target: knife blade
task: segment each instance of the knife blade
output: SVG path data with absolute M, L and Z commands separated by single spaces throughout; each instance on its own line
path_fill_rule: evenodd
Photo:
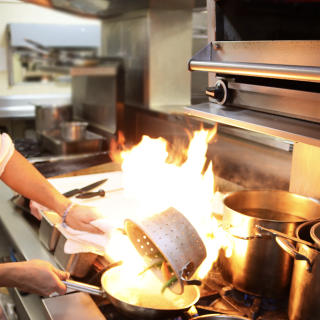
M 99 186 L 107 181 L 109 179 L 104 179 L 84 187 L 80 189 L 74 189 L 67 192 L 63 193 L 64 196 L 68 198 L 73 196 L 77 194 L 81 194 L 81 193 L 89 191 Z

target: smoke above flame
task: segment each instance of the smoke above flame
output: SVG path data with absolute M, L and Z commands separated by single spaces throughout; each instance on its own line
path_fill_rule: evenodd
M 182 143 L 175 149 L 164 138 L 153 139 L 145 135 L 139 144 L 129 149 L 125 147 L 123 133 L 119 134 L 118 142 L 114 141 L 111 144 L 112 157 L 113 161 L 121 162 L 124 175 L 124 189 L 125 195 L 139 201 L 139 207 L 138 214 L 145 215 L 162 212 L 170 207 L 176 208 L 192 223 L 205 243 L 207 251 L 207 257 L 198 270 L 198 277 L 203 278 L 217 259 L 219 250 L 223 246 L 226 250 L 226 256 L 232 256 L 232 245 L 227 235 L 212 214 L 212 202 L 215 196 L 214 187 L 214 177 L 212 169 L 212 163 L 207 163 L 206 153 L 208 148 L 208 143 L 213 140 L 217 131 L 216 125 L 211 131 L 202 129 L 188 134 L 190 140 L 188 148 L 184 148 Z M 169 149 L 181 151 L 173 154 Z

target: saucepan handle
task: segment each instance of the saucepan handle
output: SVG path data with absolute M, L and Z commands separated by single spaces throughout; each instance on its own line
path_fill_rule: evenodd
M 105 296 L 105 294 L 103 290 L 99 287 L 90 285 L 75 281 L 69 280 L 65 280 L 67 281 L 62 281 L 66 286 L 66 287 L 74 290 L 88 293 L 93 295 L 104 296 Z
M 304 255 L 298 252 L 295 248 L 287 239 L 277 236 L 276 239 L 276 241 L 280 247 L 293 257 L 296 260 L 305 260 L 307 263 L 307 270 L 308 272 L 312 272 L 312 264 L 308 258 Z
M 271 234 L 261 234 L 259 233 L 254 235 L 248 236 L 243 237 L 243 236 L 236 235 L 230 232 L 230 228 L 232 227 L 230 223 L 226 222 L 225 221 L 226 227 L 223 227 L 224 231 L 225 231 L 230 235 L 235 238 L 243 240 L 260 239 L 268 239 L 272 237 Z

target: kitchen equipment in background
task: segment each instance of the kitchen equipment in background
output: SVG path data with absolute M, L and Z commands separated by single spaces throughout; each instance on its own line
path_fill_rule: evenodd
M 72 141 L 64 141 L 61 137 L 61 129 L 56 129 L 48 131 L 43 131 L 40 136 L 41 141 L 43 146 L 54 154 L 57 155 L 61 155 L 93 153 L 99 153 L 102 149 L 102 143 L 106 138 L 98 134 L 86 130 L 86 135 L 84 140 Z
M 206 248 L 200 236 L 192 224 L 177 210 L 172 207 L 163 212 L 145 217 L 141 220 L 133 219 L 125 219 L 125 229 L 126 233 L 140 255 L 145 261 L 148 266 L 164 260 L 168 262 L 173 270 L 178 280 L 169 286 L 170 290 L 178 295 L 184 292 L 184 286 L 191 285 L 201 285 L 201 281 L 197 280 L 189 280 L 207 256 Z M 163 284 L 167 281 L 160 270 L 156 268 L 150 269 Z
M 296 249 L 284 238 L 277 237 L 278 244 L 288 253 L 294 258 L 294 265 L 289 300 L 289 311 L 288 315 L 290 320 L 302 320 L 306 319 L 315 320 L 320 318 L 320 311 L 319 307 L 320 299 L 320 289 L 319 285 L 320 279 L 320 252 L 302 244 L 298 244 Z M 299 226 L 296 230 L 296 237 L 306 241 L 310 241 L 310 230 L 317 222 L 308 222 Z
M 76 122 L 72 121 L 74 122 L 64 122 L 60 124 L 61 132 L 61 136 L 62 140 L 67 141 L 74 141 L 85 140 L 86 136 L 86 129 L 88 125 L 88 123 L 84 122 Z
M 24 39 L 28 44 L 32 44 L 27 46 L 27 48 L 36 52 L 40 54 L 43 58 L 48 60 L 48 62 L 54 65 L 61 66 L 96 66 L 100 63 L 100 59 L 94 54 L 96 54 L 95 50 L 89 50 L 80 52 L 68 50 L 63 50 L 55 48 L 50 48 L 43 45 L 33 40 L 28 39 Z
M 311 238 L 312 238 L 315 244 L 319 249 L 320 247 L 320 222 L 316 224 L 312 226 L 312 227 L 310 231 Z
M 74 189 L 67 192 L 63 193 L 64 196 L 68 198 L 80 193 L 84 193 L 93 189 L 105 183 L 108 179 L 105 179 L 98 181 L 82 188 L 78 189 Z
M 39 238 L 40 240 L 49 251 L 54 251 L 57 245 L 60 235 L 60 231 L 58 230 L 58 226 L 62 221 L 62 219 L 57 213 L 48 211 L 44 212 L 45 211 L 40 211 L 42 216 L 39 232 Z
M 69 272 L 71 276 L 79 277 L 80 278 L 85 277 L 90 270 L 93 264 L 97 257 L 97 254 L 91 252 L 87 252 L 72 254 L 68 254 L 64 252 L 64 247 L 67 240 L 63 234 L 60 235 L 54 254 L 54 258 L 58 265 L 65 271 Z
M 162 284 L 154 276 L 150 270 L 144 273 L 144 281 L 145 285 L 140 290 L 134 285 L 130 281 L 123 281 L 124 278 L 128 279 L 126 266 L 119 265 L 107 269 L 104 273 L 101 279 L 102 288 L 73 281 L 63 281 L 68 288 L 89 293 L 95 295 L 99 295 L 107 298 L 119 312 L 133 319 L 145 320 L 164 319 L 180 315 L 198 301 L 200 297 L 200 292 L 198 288 L 194 286 L 190 286 L 186 288 L 183 294 L 178 296 L 168 290 L 166 290 L 162 295 L 161 290 Z M 150 297 L 154 297 L 153 304 L 159 305 L 159 308 L 145 307 L 142 305 L 150 302 Z M 172 306 L 166 308 L 166 306 L 162 300 L 163 298 L 172 303 L 178 303 L 174 309 Z M 133 300 L 130 294 L 130 290 L 134 295 Z M 121 296 L 118 295 L 122 292 Z
M 228 194 L 224 198 L 224 205 L 223 228 L 233 237 L 229 237 L 233 244 L 233 251 L 231 257 L 227 258 L 223 253 L 220 257 L 221 273 L 225 281 L 231 284 L 238 290 L 257 296 L 268 298 L 282 298 L 288 295 L 290 287 L 293 264 L 292 258 L 282 250 L 271 235 L 266 233 L 259 233 L 258 225 L 290 235 L 294 235 L 296 228 L 305 221 L 320 218 L 320 204 L 315 200 L 288 192 L 275 190 L 259 190 L 249 191 L 245 190 Z
M 72 119 L 72 105 L 35 105 L 36 109 L 36 132 L 39 137 L 43 131 L 48 131 L 59 128 L 59 127 L 62 122 L 71 121 Z

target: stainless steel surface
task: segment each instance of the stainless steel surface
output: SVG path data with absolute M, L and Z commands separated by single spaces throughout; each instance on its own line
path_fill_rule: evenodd
M 66 288 L 70 289 L 83 292 L 94 295 L 105 297 L 106 295 L 104 291 L 104 290 L 99 287 L 75 281 L 69 280 L 65 280 L 67 281 L 61 281 L 68 287 Z
M 288 253 L 292 257 L 296 260 L 303 260 L 307 262 L 307 268 L 308 272 L 311 272 L 312 270 L 312 264 L 309 259 L 305 256 L 299 253 L 291 243 L 285 238 L 279 237 L 277 235 L 276 240 L 276 241 L 281 248 Z M 299 244 L 303 244 L 303 240 L 299 239 Z
M 275 230 L 262 227 L 258 225 L 256 227 L 261 230 L 268 232 L 276 236 L 279 236 L 279 238 L 283 238 L 287 239 L 304 244 L 312 248 L 317 249 L 319 249 L 315 245 L 311 243 L 300 239 L 292 236 L 288 235 L 285 234 Z
M 190 62 L 203 61 L 237 63 L 241 63 L 275 65 L 282 65 L 308 67 L 320 67 L 320 63 L 317 54 L 320 47 L 320 40 L 304 41 L 212 41 L 212 36 L 209 32 L 209 39 L 211 42 L 191 59 Z M 218 45 L 220 45 L 218 49 L 213 48 Z M 210 87 L 215 83 L 209 83 Z M 208 13 L 208 18 L 212 18 L 211 17 Z M 273 77 L 276 78 L 276 73 Z
M 53 212 L 47 212 L 41 211 L 42 218 L 41 221 L 39 232 L 39 238 L 40 240 L 46 248 L 50 251 L 54 251 L 57 245 L 60 235 L 60 233 L 58 229 L 58 225 L 62 222 L 62 218 L 57 214 Z
M 320 235 L 319 231 L 320 227 L 320 223 L 316 223 L 318 224 L 313 225 L 310 231 L 311 238 L 312 238 L 315 243 L 316 247 L 320 248 Z
M 67 11 L 71 12 L 75 14 L 86 15 L 90 15 L 95 16 L 101 19 L 108 18 L 106 17 L 122 14 L 123 12 L 127 12 L 139 10 L 147 8 L 154 7 L 161 9 L 181 10 L 188 8 L 192 8 L 197 5 L 205 6 L 205 1 L 184 0 L 184 1 L 179 0 L 173 1 L 155 0 L 157 1 L 143 0 L 134 0 L 136 1 L 128 0 L 115 1 L 107 0 L 97 0 L 93 2 L 86 0 L 79 0 L 71 2 L 63 0 L 53 0 L 52 4 L 55 9 Z
M 44 147 L 49 150 L 53 153 L 57 155 L 77 154 L 86 153 L 97 153 L 101 150 L 102 146 L 102 142 L 105 138 L 104 137 L 89 131 L 86 131 L 86 139 L 77 141 L 64 141 L 61 137 L 61 131 L 58 129 L 48 131 L 44 131 L 40 134 L 40 138 Z
M 301 81 L 320 82 L 320 68 L 318 67 L 299 66 L 289 65 L 262 64 L 235 62 L 226 62 L 204 61 L 193 61 L 191 60 L 189 65 L 190 71 L 200 71 L 220 73 L 227 74 L 260 77 L 279 79 L 283 79 Z
M 125 77 L 125 104 L 147 108 L 162 105 L 185 105 L 190 104 L 191 88 L 191 76 L 185 67 L 185 63 L 190 57 L 192 50 L 192 8 L 181 10 L 171 10 L 160 7 L 165 6 L 164 1 L 152 1 L 150 9 L 126 13 L 104 20 L 102 27 L 102 56 L 120 57 L 124 59 Z M 187 0 L 179 3 L 187 8 Z M 175 2 L 171 1 L 174 7 Z M 173 34 L 178 35 L 173 38 Z
M 141 220 L 135 219 L 125 219 L 125 230 L 130 240 L 140 255 L 148 266 L 165 259 L 171 266 L 178 280 L 170 286 L 170 290 L 178 295 L 184 293 L 184 286 L 189 284 L 189 280 L 207 256 L 205 245 L 193 225 L 177 210 L 172 207 L 163 212 L 145 217 Z M 160 269 L 152 268 L 154 275 L 163 283 L 167 282 Z M 191 261 L 192 267 L 186 271 L 185 268 Z M 161 253 L 162 257 L 157 256 L 156 252 Z
M 22 261 L 34 259 L 38 259 L 50 262 L 54 267 L 59 268 L 50 252 L 40 243 L 38 235 L 30 225 L 23 217 L 20 211 L 16 210 L 9 201 L 12 196 L 12 191 L 4 183 L 0 182 L 0 188 L 1 192 L 0 201 L 0 220 L 4 233 L 13 247 L 19 261 Z
M 91 252 L 86 252 L 74 254 L 69 254 L 65 253 L 64 248 L 65 244 L 67 240 L 63 234 L 61 234 L 58 241 L 54 254 L 54 258 L 57 264 L 65 271 L 69 272 L 71 276 L 75 276 L 81 278 L 86 276 L 93 264 L 98 255 Z
M 9 292 L 14 302 L 19 318 L 19 320 L 43 320 L 45 319 L 45 315 L 43 311 L 42 305 L 42 301 L 41 297 L 38 296 L 33 294 L 22 296 L 17 288 L 9 288 Z
M 309 87 L 301 82 L 297 84 L 280 82 L 270 82 L 260 85 L 257 79 L 250 78 L 249 84 L 241 82 L 249 81 L 244 79 L 233 79 L 239 75 L 268 78 L 319 82 L 319 77 L 315 75 L 320 66 L 316 52 L 320 45 L 320 41 L 212 41 L 189 61 L 191 69 L 197 65 L 196 69 L 205 70 L 204 65 L 211 66 L 210 70 L 224 74 L 225 79 L 229 82 L 230 94 L 229 105 L 238 106 L 248 109 L 259 110 L 270 113 L 284 115 L 295 118 L 312 121 L 320 122 L 318 89 Z M 220 76 L 214 73 L 209 73 L 209 86 L 213 87 Z M 209 32 L 209 40 L 214 40 L 214 33 Z M 211 12 L 208 16 L 208 22 L 215 24 L 211 19 Z M 219 49 L 214 48 L 219 44 Z M 215 102 L 211 97 L 210 102 Z
M 180 301 L 179 305 L 180 307 L 170 309 L 145 307 L 125 301 L 125 298 L 117 298 L 117 293 L 121 290 L 136 289 L 133 285 L 127 281 L 123 281 L 124 274 L 122 273 L 127 271 L 121 266 L 115 266 L 104 272 L 101 279 L 102 288 L 91 286 L 84 284 L 73 282 L 70 285 L 73 288 L 77 288 L 82 291 L 88 292 L 89 291 L 94 294 L 101 294 L 105 295 L 118 311 L 127 316 L 133 319 L 141 320 L 169 318 L 175 316 L 179 316 L 182 312 L 187 310 L 200 299 L 200 292 L 198 288 L 194 286 L 188 286 L 182 295 L 178 296 L 168 290 L 166 290 L 163 294 L 167 299 L 173 301 L 178 299 Z M 160 292 L 162 285 L 159 281 L 155 281 L 153 274 L 148 270 L 145 275 L 149 281 L 143 282 L 146 284 L 143 288 L 146 294 L 150 294 L 156 296 L 161 294 Z M 64 282 L 69 288 L 69 281 Z M 183 303 L 180 302 L 182 298 Z
M 64 122 L 60 124 L 61 132 L 61 137 L 64 141 L 68 141 L 69 142 L 74 141 L 85 140 L 86 136 L 86 129 L 88 125 L 88 123 L 84 122 Z
M 19 96 L 4 96 L 0 97 L 0 118 L 4 120 L 5 119 L 35 119 L 35 107 L 34 105 L 39 104 L 69 104 L 71 97 L 68 95 L 23 95 Z M 34 104 L 31 106 L 30 102 Z
M 237 127 L 282 138 L 288 140 L 299 142 L 319 147 L 320 145 L 320 125 L 318 124 L 276 115 L 273 115 L 256 111 L 228 106 L 220 106 L 217 104 L 208 102 L 203 104 L 185 107 L 185 111 L 187 114 L 226 124 Z
M 72 74 L 72 87 L 73 95 L 72 99 L 73 107 L 73 120 L 88 121 L 89 125 L 102 132 L 114 134 L 117 129 L 117 123 L 118 119 L 117 114 L 117 110 L 123 108 L 123 93 L 124 89 L 123 72 L 121 64 L 119 61 L 110 61 L 107 66 L 100 68 L 96 68 L 95 72 L 89 69 L 87 73 L 85 69 Z
M 299 90 L 286 89 L 246 84 L 229 82 L 227 86 L 231 89 L 229 93 L 232 97 L 232 103 L 233 105 L 254 110 L 259 110 L 270 113 L 278 114 L 311 121 L 320 122 L 318 113 L 319 105 L 319 95 L 318 93 Z
M 317 219 L 320 214 L 320 204 L 316 201 L 312 199 L 283 191 L 273 190 L 257 190 L 255 191 L 241 191 L 228 194 L 224 199 L 224 207 L 223 224 L 224 228 L 231 226 L 233 230 L 233 234 L 243 237 L 253 236 L 258 232 L 257 225 L 279 231 L 290 236 L 294 235 L 295 229 L 306 220 Z M 249 240 L 237 239 L 232 236 L 233 250 L 230 258 L 220 255 L 221 273 L 225 281 L 233 285 L 236 289 L 253 295 L 271 298 L 276 298 L 285 297 L 289 292 L 292 273 L 293 262 L 291 258 L 281 249 L 273 238 L 261 238 Z M 240 213 L 245 209 L 249 209 L 253 212 L 258 209 L 266 211 L 263 215 L 260 210 L 253 216 Z M 272 218 L 267 219 L 272 213 Z M 275 216 L 280 215 L 278 219 Z
M 78 292 L 63 296 L 55 297 L 56 298 L 43 299 L 42 302 L 44 307 L 45 319 L 48 320 L 68 320 L 72 319 L 83 320 L 88 320 L 92 319 L 97 320 L 105 320 L 105 318 L 90 296 L 85 293 Z
M 86 158 L 90 158 L 94 156 L 102 155 L 106 155 L 109 153 L 107 152 L 100 152 L 98 153 L 87 153 L 75 155 L 71 155 L 51 156 L 46 156 L 42 157 L 28 158 L 28 161 L 33 164 L 38 163 L 42 163 L 40 162 L 46 163 L 50 163 L 59 161 L 64 160 L 77 160 Z
M 271 87 L 263 86 L 232 82 L 230 82 L 232 81 L 228 82 L 228 88 L 230 89 L 239 90 L 243 91 L 260 93 L 268 95 L 272 95 L 284 97 L 288 97 L 296 99 L 303 99 L 307 100 L 320 101 L 320 93 L 304 91 L 300 90 L 282 89 L 284 88 Z
M 318 285 L 320 278 L 320 265 L 319 260 L 320 254 L 318 251 L 308 247 L 308 246 L 299 244 L 295 250 L 284 241 L 282 241 L 282 245 L 286 251 L 296 258 L 294 261 L 294 265 L 289 300 L 289 310 L 288 314 L 290 320 L 301 320 L 306 319 L 315 320 L 320 317 L 320 311 L 319 307 L 320 299 L 320 289 Z M 296 237 L 310 242 L 310 229 L 313 224 L 305 223 L 296 229 Z
M 72 105 L 55 105 L 49 104 L 47 105 L 36 105 L 36 130 L 39 135 L 44 131 L 49 131 L 54 129 L 58 129 L 60 124 L 63 122 L 72 120 Z

